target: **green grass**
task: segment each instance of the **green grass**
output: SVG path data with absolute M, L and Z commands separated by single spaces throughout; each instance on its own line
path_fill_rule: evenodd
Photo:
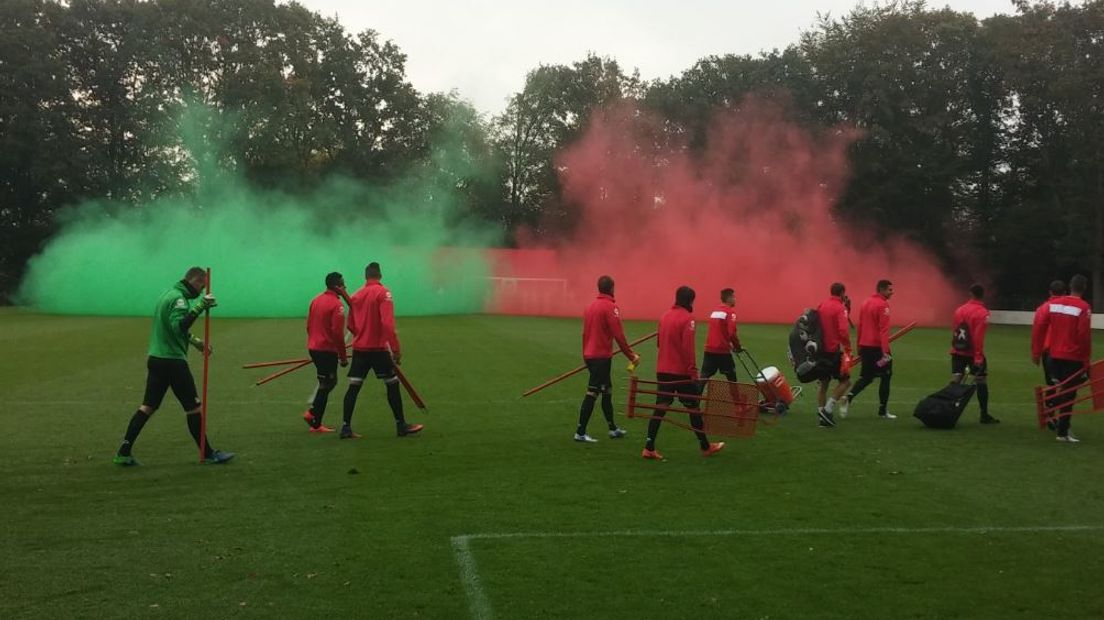
M 584 382 L 576 379 L 521 401 L 520 391 L 578 363 L 578 321 L 481 316 L 400 319 L 406 368 L 432 409 L 409 417 L 428 426 L 422 436 L 397 440 L 378 383 L 363 390 L 354 425 L 365 437 L 354 443 L 308 434 L 299 416 L 313 385 L 309 369 L 254 389 L 260 371 L 242 371 L 241 363 L 296 356 L 304 345 L 300 320 L 217 320 L 209 432 L 215 446 L 239 453 L 228 467 L 200 466 L 180 410 L 170 395 L 135 445 L 142 468 L 120 469 L 109 461 L 142 394 L 147 320 L 43 316 L 8 309 L 0 313 L 0 402 L 5 470 L 0 489 L 7 524 L 0 536 L 0 617 L 338 617 L 465 618 L 472 610 L 453 545 L 455 536 L 503 533 L 589 533 L 581 536 L 455 539 L 468 547 L 486 607 L 497 618 L 573 617 L 1096 618 L 1104 615 L 1104 592 L 1096 585 L 1104 566 L 1103 530 L 981 531 L 968 529 L 1104 525 L 1104 494 L 1096 478 L 1104 467 L 1104 420 L 1082 415 L 1073 423 L 1084 444 L 1060 445 L 1034 425 L 1030 392 L 1040 373 L 1028 361 L 1028 330 L 995 326 L 988 340 L 996 427 L 981 427 L 973 404 L 954 432 L 927 431 L 909 415 L 916 401 L 947 381 L 946 331 L 918 330 L 896 345 L 892 422 L 875 419 L 876 387 L 864 394 L 836 430 L 818 429 L 808 396 L 787 419 L 705 461 L 689 433 L 667 426 L 659 438 L 666 462 L 641 461 L 642 422 L 627 420 L 628 440 L 585 446 L 570 441 Z M 741 337 L 762 362 L 782 365 L 785 328 L 744 325 Z M 342 387 L 335 392 L 327 420 L 338 419 Z M 651 373 L 654 348 L 646 346 L 645 376 Z M 652 329 L 641 322 L 629 325 L 630 336 Z M 623 405 L 625 380 L 619 379 L 617 403 Z M 591 430 L 603 429 L 597 412 Z

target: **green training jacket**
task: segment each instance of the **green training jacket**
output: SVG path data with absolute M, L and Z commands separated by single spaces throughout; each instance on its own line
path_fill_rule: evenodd
M 186 360 L 189 346 L 189 332 L 181 325 L 193 306 L 191 300 L 197 299 L 199 294 L 181 280 L 161 295 L 155 306 L 148 352 L 151 357 Z

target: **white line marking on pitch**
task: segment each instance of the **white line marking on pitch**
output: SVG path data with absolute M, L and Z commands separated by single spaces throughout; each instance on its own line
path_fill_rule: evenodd
M 451 537 L 450 542 L 460 570 L 460 577 L 468 598 L 471 617 L 476 620 L 492 620 L 493 611 L 481 582 L 476 562 L 471 549 L 471 541 L 478 540 L 629 537 L 782 536 L 827 535 L 902 534 L 976 534 L 1001 533 L 1079 532 L 1104 530 L 1104 525 L 1057 525 L 1053 526 L 977 526 L 833 528 L 734 529 L 685 531 L 671 530 L 628 530 L 585 532 L 499 532 L 467 534 Z
M 470 548 L 470 536 L 458 536 L 451 539 L 452 548 L 460 568 L 461 579 L 468 599 L 471 616 L 478 620 L 489 620 L 494 616 L 479 579 L 478 570 Z

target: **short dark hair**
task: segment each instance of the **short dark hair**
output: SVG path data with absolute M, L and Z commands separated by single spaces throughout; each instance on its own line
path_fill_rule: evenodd
M 614 287 L 614 282 L 613 278 L 607 275 L 601 275 L 597 281 L 597 288 L 600 294 L 612 294 Z
M 830 294 L 834 296 L 843 296 L 846 290 L 844 284 L 839 282 L 834 282 L 830 287 Z
M 728 299 L 733 298 L 735 293 L 734 289 L 730 288 L 725 288 L 720 291 L 720 300 L 723 302 L 727 302 Z
M 692 306 L 696 296 L 695 292 L 691 287 L 684 285 L 676 289 L 675 298 L 675 305 L 682 307 L 692 312 Z
M 327 288 L 331 288 L 337 286 L 342 283 L 343 277 L 341 273 L 337 272 L 332 272 L 327 274 L 325 278 L 325 284 Z
M 1065 283 L 1061 280 L 1056 279 L 1051 282 L 1049 286 L 1049 293 L 1055 296 L 1059 296 L 1068 294 L 1068 289 Z
M 201 276 L 206 277 L 207 270 L 205 268 L 194 266 L 189 268 L 184 276 L 183 280 L 190 280 Z
M 1082 294 L 1088 289 L 1088 281 L 1087 277 L 1081 274 L 1077 274 L 1072 277 L 1069 282 L 1069 288 L 1072 293 L 1077 294 Z
M 886 279 L 878 280 L 876 287 L 876 291 L 880 292 L 892 286 L 892 282 Z
M 984 297 L 984 287 L 981 285 L 976 283 L 969 287 L 969 291 L 973 298 L 980 300 Z
M 371 262 L 366 266 L 365 271 L 365 275 L 366 279 L 379 279 L 382 275 L 379 263 L 377 262 Z

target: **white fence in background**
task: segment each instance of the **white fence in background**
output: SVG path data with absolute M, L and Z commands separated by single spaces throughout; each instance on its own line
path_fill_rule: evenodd
M 1013 311 L 991 310 L 990 315 L 990 323 L 994 324 L 1009 325 L 1032 325 L 1034 317 L 1034 313 L 1025 311 Z M 1104 314 L 1092 314 L 1092 329 L 1104 329 Z

